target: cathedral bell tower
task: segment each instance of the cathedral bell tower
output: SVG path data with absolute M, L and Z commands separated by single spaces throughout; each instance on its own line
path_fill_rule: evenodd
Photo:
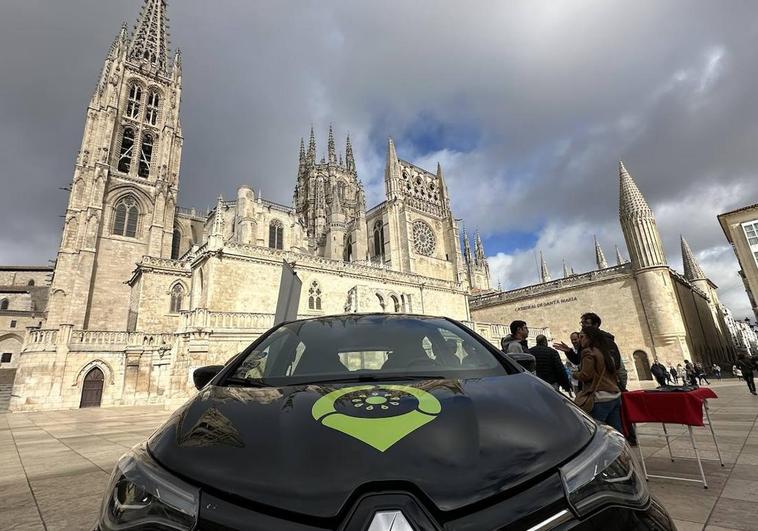
M 663 364 L 681 363 L 683 359 L 691 359 L 686 340 L 686 333 L 682 324 L 683 320 L 676 297 L 675 288 L 662 246 L 654 215 L 633 179 L 622 162 L 619 162 L 620 195 L 619 208 L 620 222 L 631 260 L 631 266 L 644 307 L 654 349 L 654 354 Z
M 123 26 L 109 49 L 99 81 L 87 109 L 82 143 L 76 162 L 65 218 L 65 225 L 57 258 L 48 313 L 48 327 L 69 324 L 76 329 L 124 330 L 127 325 L 127 305 L 114 305 L 113 300 L 128 300 L 130 291 L 125 282 L 143 255 L 170 258 L 182 143 L 179 111 L 182 81 L 180 52 L 176 52 L 170 62 L 166 18 L 166 0 L 145 0 L 132 34 Z

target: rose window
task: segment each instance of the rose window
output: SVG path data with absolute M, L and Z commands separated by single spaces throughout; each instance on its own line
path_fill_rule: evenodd
M 414 247 L 417 253 L 422 255 L 429 256 L 433 254 L 435 247 L 436 240 L 433 231 L 429 225 L 424 222 L 419 220 L 414 222 L 412 226 L 412 231 Z

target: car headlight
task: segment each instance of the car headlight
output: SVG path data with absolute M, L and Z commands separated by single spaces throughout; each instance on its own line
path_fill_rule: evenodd
M 646 507 L 649 501 L 649 493 L 645 482 L 637 467 L 637 463 L 630 448 L 621 434 L 605 425 L 599 425 L 593 438 L 588 447 L 579 455 L 560 469 L 560 472 L 568 502 L 577 516 L 584 517 L 601 508 L 613 505 L 642 509 Z
M 136 447 L 119 459 L 111 476 L 103 503 L 100 527 L 105 531 L 149 528 L 163 530 L 189 530 L 194 527 L 197 519 L 199 502 L 199 489 L 192 486 L 168 473 L 150 457 L 144 445 Z

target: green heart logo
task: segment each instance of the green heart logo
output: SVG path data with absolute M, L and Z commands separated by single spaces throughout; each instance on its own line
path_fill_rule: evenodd
M 312 408 L 313 418 L 328 427 L 353 437 L 383 452 L 412 432 L 435 419 L 441 411 L 441 404 L 432 394 L 414 387 L 399 385 L 365 385 L 342 388 L 328 393 L 315 402 Z

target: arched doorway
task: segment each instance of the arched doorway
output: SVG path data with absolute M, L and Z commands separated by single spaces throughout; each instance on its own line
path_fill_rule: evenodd
M 104 379 L 104 373 L 98 368 L 94 366 L 86 375 L 83 382 L 81 397 L 80 408 L 93 407 L 99 407 L 101 403 Z
M 650 364 L 647 353 L 640 350 L 638 350 L 633 353 L 633 356 L 638 377 L 641 380 L 652 380 L 653 378 L 650 368 Z

